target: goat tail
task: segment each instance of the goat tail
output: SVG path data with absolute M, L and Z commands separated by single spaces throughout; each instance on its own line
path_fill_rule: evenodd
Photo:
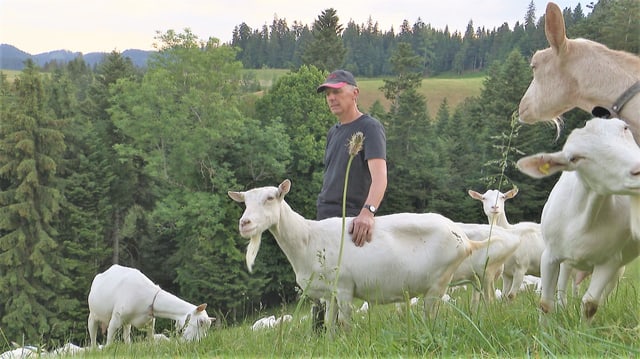
M 491 236 L 486 239 L 481 241 L 478 241 L 468 240 L 469 245 L 468 247 L 471 253 L 478 250 L 487 248 L 492 241 L 496 241 L 498 237 L 492 236 Z

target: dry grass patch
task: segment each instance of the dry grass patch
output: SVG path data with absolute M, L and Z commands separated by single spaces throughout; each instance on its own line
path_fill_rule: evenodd
M 427 78 L 422 81 L 422 85 L 419 91 L 427 99 L 427 107 L 431 118 L 434 118 L 442 102 L 446 97 L 449 107 L 452 111 L 467 98 L 480 95 L 482 88 L 484 77 L 478 76 L 479 77 L 459 78 Z M 384 83 L 382 78 L 366 78 L 362 79 L 358 79 L 358 85 L 361 89 L 359 103 L 362 110 L 368 111 L 373 103 L 378 100 L 382 103 L 386 110 L 389 110 L 389 102 L 380 90 Z

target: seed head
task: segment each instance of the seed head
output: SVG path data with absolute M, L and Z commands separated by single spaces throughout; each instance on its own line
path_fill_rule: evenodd
M 362 132 L 357 132 L 352 135 L 352 136 L 349 142 L 349 152 L 350 156 L 356 156 L 362 149 L 363 148 L 364 136 Z

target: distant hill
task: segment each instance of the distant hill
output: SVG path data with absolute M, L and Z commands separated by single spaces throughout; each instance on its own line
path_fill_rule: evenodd
M 33 55 L 25 52 L 9 44 L 0 44 L 0 69 L 11 70 L 22 70 L 24 67 L 24 61 L 30 58 L 39 66 L 43 66 L 47 63 L 55 61 L 59 63 L 66 63 L 73 60 L 81 55 L 87 65 L 92 67 L 103 61 L 108 52 L 95 52 L 84 54 L 80 52 L 74 52 L 67 50 L 59 50 Z M 142 68 L 146 67 L 148 57 L 155 51 L 149 51 L 134 49 L 130 49 L 122 52 L 122 56 L 130 58 L 134 66 Z

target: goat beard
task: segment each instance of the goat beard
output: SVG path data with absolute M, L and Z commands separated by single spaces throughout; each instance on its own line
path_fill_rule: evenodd
M 260 247 L 261 239 L 261 234 L 257 234 L 259 235 L 252 236 L 247 247 L 246 258 L 246 262 L 248 269 L 251 274 L 252 270 L 252 267 Z
M 631 228 L 632 236 L 636 242 L 640 242 L 640 196 L 631 196 Z

